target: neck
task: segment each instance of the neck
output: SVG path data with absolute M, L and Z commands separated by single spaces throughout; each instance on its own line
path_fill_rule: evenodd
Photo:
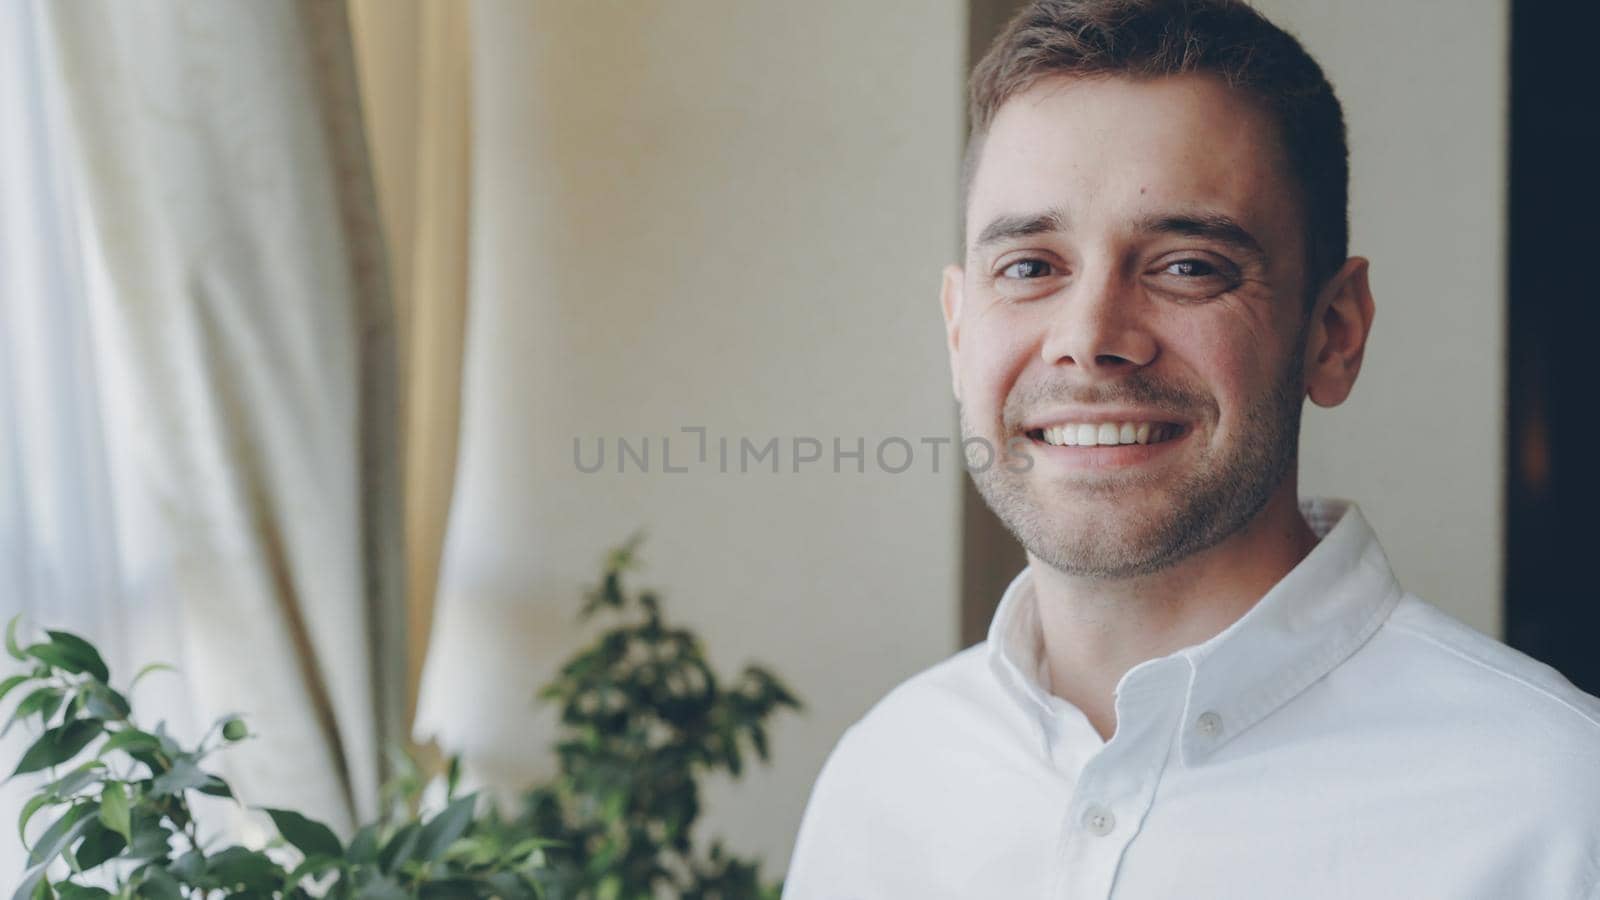
M 1052 692 L 1082 709 L 1104 740 L 1115 732 L 1114 691 L 1122 676 L 1136 665 L 1212 638 L 1245 614 L 1263 595 L 1307 555 L 1318 540 L 1299 513 L 1295 480 L 1291 476 L 1249 525 L 1221 543 L 1154 574 L 1121 580 L 1086 578 L 1059 572 L 1029 555 Z

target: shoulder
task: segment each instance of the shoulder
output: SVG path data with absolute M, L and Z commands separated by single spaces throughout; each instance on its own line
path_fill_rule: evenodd
M 806 804 L 785 887 L 785 898 L 836 896 L 842 884 L 859 889 L 875 874 L 906 867 L 914 871 L 924 864 L 919 854 L 929 817 L 949 814 L 938 809 L 954 783 L 974 771 L 973 752 L 997 738 L 991 733 L 1006 720 L 997 683 L 988 666 L 985 645 L 979 643 L 911 676 L 890 690 L 844 732 L 826 758 Z
M 981 642 L 911 676 L 892 688 L 844 732 L 827 758 L 816 786 L 818 792 L 851 794 L 870 783 L 880 796 L 898 781 L 916 782 L 969 759 L 974 753 L 987 755 L 1014 753 L 1037 738 L 1039 725 L 1004 688 L 990 668 L 987 644 Z
M 1471 627 L 1426 601 L 1406 594 L 1363 653 L 1380 662 L 1372 671 L 1389 682 L 1389 691 L 1418 721 L 1418 726 L 1450 743 L 1451 752 L 1481 765 L 1487 784 L 1498 782 L 1516 790 L 1534 791 L 1557 805 L 1572 802 L 1600 827 L 1600 700 L 1579 689 L 1555 669 Z
M 1472 628 L 1441 609 L 1414 596 L 1405 595 L 1391 615 L 1385 631 L 1410 654 L 1425 662 L 1431 668 L 1461 681 L 1485 712 L 1511 715 L 1520 721 L 1538 720 L 1553 732 L 1594 747 L 1600 744 L 1600 699 L 1579 689 L 1554 668 Z
M 916 751 L 923 754 L 932 749 L 951 750 L 973 741 L 985 743 L 997 739 L 1013 743 L 1037 730 L 1038 724 L 1003 686 L 991 668 L 987 642 L 981 642 L 905 679 L 876 702 L 848 731 L 849 754 L 875 757 Z

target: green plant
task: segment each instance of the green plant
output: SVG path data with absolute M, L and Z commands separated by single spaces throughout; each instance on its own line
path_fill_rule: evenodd
M 526 793 L 521 823 L 527 831 L 559 840 L 537 878 L 551 899 L 673 896 L 709 900 L 778 897 L 781 885 L 761 885 L 758 864 L 728 854 L 718 842 L 706 853 L 695 850 L 691 830 L 700 812 L 699 779 L 715 771 L 740 776 L 748 747 L 764 762 L 768 759 L 767 721 L 780 707 L 801 708 L 798 700 L 771 672 L 749 665 L 730 686 L 717 678 L 695 634 L 663 622 L 658 595 L 648 590 L 634 594 L 625 588 L 623 574 L 636 566 L 638 535 L 611 554 L 600 584 L 586 597 L 583 618 L 604 610 L 627 617 L 564 665 L 540 696 L 559 705 L 565 735 L 557 747 L 561 776 Z
M 459 768 L 453 760 L 442 776 L 446 806 L 432 817 L 418 813 L 426 778 L 412 765 L 385 788 L 385 815 L 343 843 L 329 828 L 289 809 L 265 809 L 281 836 L 263 851 L 206 841 L 189 802 L 195 793 L 232 798 L 230 786 L 201 767 L 211 752 L 248 736 L 243 720 L 225 716 L 192 748 L 184 748 L 159 725 L 148 731 L 135 723 L 126 695 L 112 687 L 106 664 L 93 644 L 67 632 L 47 631 L 42 641 L 21 647 L 15 618 L 6 631 L 6 651 L 29 670 L 0 682 L 0 696 L 21 695 L 7 726 L 32 721 L 40 733 L 16 766 L 13 776 L 48 771 L 48 779 L 29 798 L 17 826 L 24 836 L 36 815 L 50 822 L 29 849 L 29 867 L 12 900 L 259 898 L 354 900 L 465 898 L 618 900 L 671 894 L 703 900 L 775 897 L 779 888 L 760 884 L 757 865 L 728 855 L 716 844 L 705 854 L 694 852 L 689 832 L 699 811 L 697 777 L 722 768 L 738 775 L 746 742 L 767 759 L 765 720 L 779 707 L 800 705 L 774 676 L 752 666 L 731 689 L 721 689 L 692 633 L 664 626 L 655 594 L 627 595 L 620 579 L 635 560 L 637 537 L 611 554 L 601 585 L 588 596 L 584 616 L 604 608 L 624 614 L 636 605 L 645 618 L 610 629 L 570 661 L 542 695 L 562 705 L 561 776 L 526 792 L 518 815 L 509 818 L 475 795 L 455 797 Z

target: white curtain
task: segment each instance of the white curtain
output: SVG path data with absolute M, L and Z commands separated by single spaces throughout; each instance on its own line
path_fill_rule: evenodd
M 0 343 L 0 609 L 23 609 L 38 623 L 67 625 L 109 644 L 121 670 L 155 656 L 180 665 L 184 680 L 150 680 L 135 702 L 205 723 L 228 711 L 244 713 L 260 737 L 215 759 L 247 802 L 295 807 L 342 830 L 375 813 L 384 747 L 403 733 L 405 655 L 393 322 L 343 3 L 152 0 L 143 3 L 5 1 L 0 32 L 0 145 L 3 149 Z
M 88 307 L 71 168 L 63 164 L 65 144 L 55 87 L 45 76 L 48 49 L 38 41 L 40 23 L 33 4 L 8 0 L 0 20 L 0 618 L 24 612 L 30 620 L 91 634 L 115 669 L 127 674 L 132 655 L 126 636 L 127 619 L 171 621 L 171 606 L 133 610 L 124 605 L 109 485 L 97 366 L 90 339 Z M 0 875 L 21 873 L 26 855 L 9 829 L 0 832 Z M 0 784 L 0 821 L 13 822 L 30 786 L 21 780 Z M 0 759 L 16 760 L 33 737 L 16 728 L 0 742 Z M 190 722 L 178 720 L 173 725 L 188 730 Z M 150 651 L 173 650 L 171 642 Z M 169 717 L 181 717 L 182 710 L 168 710 Z

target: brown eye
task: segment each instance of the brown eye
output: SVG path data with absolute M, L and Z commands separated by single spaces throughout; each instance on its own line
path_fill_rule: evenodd
M 1024 259 L 1010 264 L 1002 270 L 1001 274 L 1003 278 L 1020 279 L 1028 279 L 1046 277 L 1054 272 L 1049 263 L 1036 259 Z

